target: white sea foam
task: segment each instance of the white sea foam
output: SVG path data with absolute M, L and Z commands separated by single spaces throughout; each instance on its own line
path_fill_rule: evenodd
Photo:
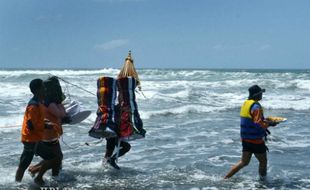
M 153 94 L 153 100 L 160 99 L 168 101 L 176 101 L 174 102 L 182 101 L 182 99 L 187 99 L 189 95 L 189 90 L 181 90 L 183 91 L 174 92 L 176 93 L 171 93 L 167 94 L 161 93 L 158 92 Z
M 301 110 L 299 111 L 305 110 L 309 110 L 310 108 L 310 97 L 306 97 L 298 95 L 293 95 L 287 94 L 289 95 L 269 95 L 268 99 L 263 101 L 262 105 L 266 108 L 271 109 L 284 109 Z
M 1 137 L 0 162 L 1 172 L 10 173 L 5 177 L 0 178 L 0 189 L 11 185 L 14 181 L 14 171 L 17 166 L 19 157 L 22 151 L 22 145 L 19 141 L 21 124 L 23 117 L 25 106 L 31 97 L 27 83 L 34 77 L 44 77 L 51 73 L 64 78 L 79 87 L 69 86 L 71 98 L 81 103 L 81 110 L 88 109 L 92 111 L 91 116 L 78 125 L 72 126 L 68 125 L 64 126 L 64 141 L 73 147 L 80 145 L 78 148 L 72 149 L 62 143 L 62 149 L 64 154 L 63 169 L 69 173 L 72 181 L 60 181 L 59 184 L 64 185 L 70 184 L 73 188 L 116 189 L 188 189 L 196 187 L 200 189 L 252 189 L 263 188 L 272 189 L 309 188 L 309 173 L 306 167 L 308 159 L 310 142 L 307 128 L 309 121 L 308 117 L 310 101 L 309 96 L 309 73 L 300 74 L 292 72 L 274 72 L 264 73 L 257 72 L 186 70 L 155 70 L 151 69 L 139 71 L 143 92 L 147 98 L 137 94 L 137 101 L 144 126 L 147 131 L 145 139 L 131 142 L 131 151 L 119 159 L 120 171 L 115 171 L 111 168 L 100 169 L 105 147 L 105 141 L 85 147 L 83 142 L 94 142 L 99 140 L 89 137 L 87 133 L 96 119 L 97 97 L 77 88 L 84 88 L 96 94 L 96 80 L 98 76 L 110 74 L 116 76 L 118 69 L 105 69 L 96 71 L 80 71 L 68 70 L 36 71 L 8 73 L 0 73 L 0 126 L 17 125 L 14 129 L 0 128 Z M 241 105 L 248 95 L 248 87 L 255 83 L 267 89 L 261 102 L 267 113 L 279 114 L 289 118 L 287 122 L 271 129 L 271 140 L 267 142 L 270 149 L 269 166 L 274 168 L 267 173 L 278 179 L 267 186 L 256 181 L 258 163 L 253 159 L 249 165 L 230 180 L 222 181 L 222 175 L 228 171 L 232 164 L 239 160 L 242 149 L 240 141 L 239 110 Z M 32 181 L 29 175 L 25 175 L 26 183 Z M 295 171 L 279 174 L 278 170 Z M 49 181 L 50 172 L 46 172 L 45 179 Z M 66 84 L 61 81 L 62 86 Z M 41 160 L 37 158 L 34 162 Z
M 305 139 L 300 138 L 302 139 L 299 140 L 289 141 L 288 140 L 280 142 L 274 143 L 273 142 L 274 146 L 284 148 L 305 148 L 310 147 L 310 141 Z
M 105 68 L 107 69 L 89 70 L 44 70 L 0 70 L 0 77 L 15 77 L 23 75 L 50 75 L 48 74 L 59 76 L 72 76 L 91 75 L 100 75 L 104 74 L 111 75 L 116 75 L 119 71 L 119 69 Z
M 3 169 L 3 167 L 1 172 L 3 172 L 0 178 L 0 184 L 6 184 L 11 185 L 7 187 L 15 187 L 13 185 L 17 183 L 14 181 L 15 177 L 14 174 L 16 173 L 12 172 L 13 170 L 14 172 L 15 168 L 5 169 Z M 6 188 L 8 189 L 10 188 Z M 25 179 L 24 180 L 25 182 Z
M 0 98 L 1 96 L 2 101 L 6 101 L 9 98 L 27 97 L 31 97 L 31 93 L 29 89 L 28 84 L 26 85 L 21 85 L 21 84 L 17 82 L 15 83 L 0 83 L 1 85 L 0 94 Z
M 20 115 L 12 114 L 11 116 L 5 117 L 0 117 L 0 129 L 9 129 L 7 130 L 11 129 L 13 130 L 20 129 L 22 125 L 23 119 L 23 115 L 19 114 Z
M 141 117 L 144 119 L 148 119 L 152 117 L 153 116 L 160 115 L 164 116 L 173 115 L 183 114 L 190 113 L 205 113 L 223 110 L 226 108 L 217 107 L 219 108 L 213 107 L 209 107 L 201 105 L 184 105 L 186 106 L 175 107 L 167 109 L 163 109 L 154 111 L 141 111 Z
M 220 141 L 222 142 L 220 143 L 226 144 L 230 144 L 234 142 L 232 139 L 224 139 Z
M 292 82 L 296 83 L 296 86 L 301 89 L 310 90 L 310 79 L 306 80 L 302 79 L 297 79 L 292 81 Z M 310 91 L 309 92 L 310 94 Z

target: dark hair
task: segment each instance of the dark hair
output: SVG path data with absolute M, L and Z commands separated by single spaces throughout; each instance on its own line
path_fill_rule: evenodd
M 48 80 L 43 81 L 45 89 L 45 100 L 49 102 L 56 102 L 54 103 L 59 104 L 65 99 L 65 95 L 63 94 L 61 86 L 57 76 L 52 76 L 47 79 Z
M 38 78 L 37 79 L 33 79 L 30 83 L 29 86 L 32 93 L 35 94 L 42 88 L 43 88 L 43 80 L 42 80 Z

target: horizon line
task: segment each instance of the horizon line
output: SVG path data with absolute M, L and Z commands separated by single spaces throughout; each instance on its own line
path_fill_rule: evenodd
M 168 67 L 162 68 L 164 67 L 159 68 L 153 67 L 136 67 L 137 70 L 146 70 L 150 69 L 165 70 L 207 70 L 310 70 L 310 68 L 204 68 L 198 67 L 194 68 L 184 67 L 177 67 L 179 68 L 173 67 Z M 85 70 L 112 69 L 120 69 L 118 68 L 109 67 L 97 68 L 93 68 L 73 67 L 67 67 L 69 68 L 61 67 L 48 67 L 36 68 L 32 67 L 24 68 L 17 68 L 11 67 L 1 68 L 0 66 L 0 70 Z

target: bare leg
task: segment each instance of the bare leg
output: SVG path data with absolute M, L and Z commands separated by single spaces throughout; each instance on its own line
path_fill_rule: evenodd
M 28 170 L 31 174 L 33 176 L 40 171 L 40 169 L 43 163 L 43 160 L 41 161 L 37 164 L 33 166 L 29 166 Z
M 47 170 L 52 168 L 59 164 L 59 159 L 57 158 L 55 158 L 51 160 L 45 160 L 43 161 L 39 172 L 37 176 L 34 180 L 38 185 L 44 185 L 43 176 L 44 174 Z
M 244 152 L 242 153 L 242 157 L 241 159 L 237 164 L 233 166 L 226 176 L 225 175 L 224 179 L 227 179 L 231 177 L 241 169 L 244 167 L 248 165 L 251 159 L 252 153 L 248 152 Z
M 259 162 L 259 174 L 261 177 L 265 177 L 267 174 L 267 153 L 262 153 L 260 154 L 254 154 L 257 159 Z
M 20 167 L 19 167 L 16 172 L 15 181 L 17 182 L 21 182 L 24 175 L 24 173 L 26 169 L 24 169 Z
M 35 143 L 23 143 L 24 145 L 24 149 L 22 154 L 20 158 L 20 161 L 19 166 L 16 172 L 15 181 L 20 182 L 21 182 L 24 175 L 25 170 L 27 169 L 31 162 L 33 158 L 34 154 Z

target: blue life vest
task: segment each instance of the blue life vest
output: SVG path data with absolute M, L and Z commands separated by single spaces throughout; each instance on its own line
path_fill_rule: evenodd
M 262 111 L 263 112 L 261 105 L 256 101 L 252 100 L 246 100 L 241 108 L 240 115 L 240 126 L 241 126 L 240 130 L 241 138 L 244 139 L 261 139 L 266 136 L 266 129 L 262 128 L 259 124 L 253 122 L 253 119 L 251 113 L 251 108 L 252 108 L 254 104 L 258 105 Z

